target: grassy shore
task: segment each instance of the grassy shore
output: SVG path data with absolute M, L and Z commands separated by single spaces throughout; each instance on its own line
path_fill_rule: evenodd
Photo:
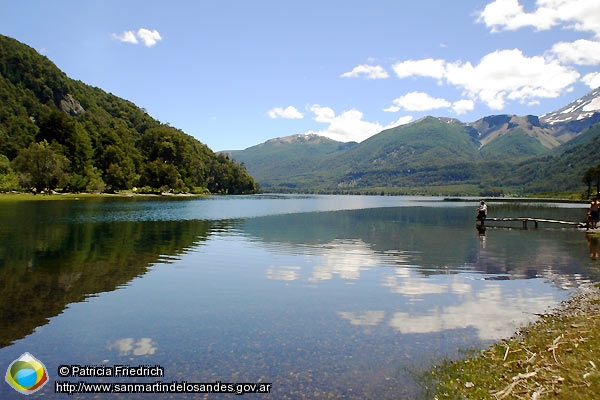
M 577 293 L 550 314 L 541 315 L 537 322 L 521 329 L 511 338 L 500 342 L 483 351 L 458 361 L 449 361 L 435 367 L 422 378 L 428 398 L 439 399 L 567 399 L 571 400 L 600 398 L 600 285 L 588 285 L 579 289 Z
M 175 197 L 199 197 L 208 196 L 205 194 L 173 194 L 169 193 L 165 194 L 135 193 L 130 191 L 123 191 L 115 194 L 103 193 L 57 193 L 49 195 L 42 194 L 22 193 L 18 192 L 4 193 L 0 194 L 0 202 L 5 201 L 46 201 L 69 200 L 92 199 L 137 197 L 166 197 L 170 196 Z

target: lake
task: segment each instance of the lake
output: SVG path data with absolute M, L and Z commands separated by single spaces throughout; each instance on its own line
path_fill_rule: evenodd
M 523 230 L 520 223 L 476 229 L 474 218 L 478 200 L 454 201 L 426 197 L 331 196 L 257 195 L 253 196 L 190 198 L 160 197 L 105 198 L 57 201 L 3 202 L 0 211 L 0 291 L 3 299 L 0 323 L 0 366 L 3 372 L 24 353 L 28 352 L 44 364 L 50 381 L 39 391 L 47 398 L 66 398 L 67 394 L 55 392 L 57 382 L 151 383 L 160 382 L 215 383 L 270 383 L 270 394 L 245 394 L 243 398 L 314 399 L 383 399 L 420 398 L 419 374 L 442 359 L 462 357 L 468 349 L 480 349 L 504 337 L 566 299 L 579 284 L 600 280 L 599 241 L 571 227 L 541 223 L 538 229 Z M 573 221 L 583 220 L 586 204 L 524 203 L 495 201 L 490 203 L 489 217 L 531 217 Z M 163 377 L 113 377 L 59 376 L 59 366 L 92 366 L 92 371 L 113 370 L 120 365 L 162 367 Z M 206 398 L 202 395 L 87 394 L 67 398 Z M 0 385 L 0 398 L 23 398 L 6 383 Z M 208 399 L 234 396 L 209 394 Z

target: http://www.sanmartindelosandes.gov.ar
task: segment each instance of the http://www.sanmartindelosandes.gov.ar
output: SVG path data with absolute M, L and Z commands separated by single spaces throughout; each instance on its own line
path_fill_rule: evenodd
M 46 369 L 42 362 L 29 353 L 26 352 L 10 364 L 7 370 L 5 380 L 12 388 L 21 393 L 27 395 L 34 393 L 43 387 L 49 380 L 48 374 Z

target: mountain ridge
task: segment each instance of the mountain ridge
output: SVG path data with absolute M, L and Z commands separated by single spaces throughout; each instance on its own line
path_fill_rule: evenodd
M 304 147 L 302 162 L 294 155 L 315 137 L 301 139 L 301 135 L 272 139 L 244 150 L 227 152 L 235 159 L 243 163 L 266 191 L 305 191 L 326 192 L 353 191 L 402 192 L 415 188 L 452 186 L 456 188 L 468 186 L 469 191 L 504 188 L 503 192 L 513 191 L 526 192 L 533 187 L 527 177 L 514 176 L 517 169 L 525 174 L 532 174 L 525 167 L 530 160 L 538 166 L 539 160 L 551 160 L 555 157 L 562 157 L 561 151 L 569 148 L 566 144 L 600 123 L 600 112 L 594 110 L 596 106 L 600 107 L 600 88 L 542 118 L 532 115 L 520 116 L 503 114 L 486 116 L 474 122 L 466 123 L 454 118 L 428 116 L 408 124 L 385 130 L 363 141 L 343 148 L 344 142 L 338 142 L 338 151 L 327 155 L 316 151 L 312 154 Z M 535 185 L 535 191 L 555 190 L 558 184 L 568 190 L 572 190 L 582 183 L 576 175 L 595 165 L 583 165 L 576 158 L 589 160 L 583 155 L 589 142 L 585 142 L 568 151 L 574 154 L 571 164 L 576 166 L 575 170 L 563 171 L 564 179 L 547 178 L 547 184 Z M 266 154 L 276 142 L 281 154 L 286 154 L 296 162 L 290 163 L 283 157 L 273 160 L 263 157 L 258 168 L 255 157 Z M 563 120 L 557 120 L 555 115 L 563 115 Z

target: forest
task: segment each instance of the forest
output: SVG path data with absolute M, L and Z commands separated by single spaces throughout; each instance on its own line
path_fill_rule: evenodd
M 113 193 L 125 190 L 132 190 L 142 193 L 154 193 L 245 194 L 258 192 L 258 185 L 242 165 L 231 160 L 228 156 L 214 153 L 209 147 L 182 131 L 154 119 L 138 106 L 103 90 L 69 78 L 47 58 L 28 46 L 8 37 L 0 35 L 0 191 L 25 191 L 106 192 Z

